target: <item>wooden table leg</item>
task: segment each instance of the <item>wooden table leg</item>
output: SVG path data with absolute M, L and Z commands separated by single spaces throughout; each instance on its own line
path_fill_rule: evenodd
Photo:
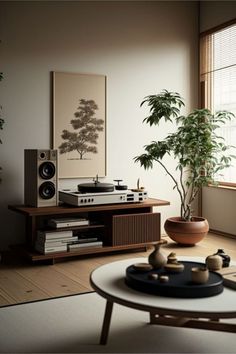
M 109 331 L 111 318 L 112 314 L 113 306 L 113 302 L 107 301 L 106 306 L 103 322 L 103 325 L 100 340 L 100 344 L 105 345 L 107 342 Z
M 155 324 L 164 326 L 181 327 L 188 328 L 203 329 L 219 331 L 223 331 L 232 333 L 236 333 L 236 324 L 234 323 L 220 322 L 220 320 L 218 317 L 214 319 L 212 318 L 209 319 L 205 318 L 204 319 L 196 318 L 179 317 L 166 315 L 161 315 L 153 313 L 150 313 L 150 324 Z

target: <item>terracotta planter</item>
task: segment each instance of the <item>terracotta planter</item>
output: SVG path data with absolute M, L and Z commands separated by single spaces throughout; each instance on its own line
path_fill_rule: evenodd
M 192 217 L 193 220 L 189 222 L 183 220 L 179 217 L 171 217 L 166 220 L 164 226 L 166 232 L 169 237 L 176 242 L 183 245 L 193 245 L 201 241 L 207 234 L 209 230 L 209 226 L 208 222 L 205 218 L 201 217 Z

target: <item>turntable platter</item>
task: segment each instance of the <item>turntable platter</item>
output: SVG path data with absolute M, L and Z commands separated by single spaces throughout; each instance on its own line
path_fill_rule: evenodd
M 94 193 L 109 192 L 113 192 L 114 190 L 114 185 L 109 183 L 105 183 L 97 182 L 96 181 L 93 183 L 87 183 L 79 184 L 78 187 L 78 191 L 82 193 Z

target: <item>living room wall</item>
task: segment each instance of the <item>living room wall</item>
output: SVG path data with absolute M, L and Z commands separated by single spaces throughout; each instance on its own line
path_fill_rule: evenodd
M 185 98 L 186 107 L 183 113 L 197 106 L 198 100 L 198 3 L 183 1 L 93 1 L 0 1 L 0 35 L 1 71 L 5 74 L 0 86 L 1 102 L 5 123 L 1 136 L 2 142 L 0 164 L 3 168 L 0 189 L 0 204 L 1 228 L 0 249 L 6 249 L 9 245 L 24 242 L 24 225 L 22 217 L 8 210 L 8 204 L 23 204 L 24 164 L 24 149 L 51 148 L 51 71 L 102 74 L 107 76 L 107 175 L 102 182 L 113 182 L 113 179 L 121 178 L 130 188 L 135 187 L 138 178 L 146 188 L 150 197 L 169 200 L 172 205 L 158 209 L 162 212 L 162 225 L 167 217 L 179 214 L 179 202 L 177 194 L 163 170 L 157 166 L 151 171 L 144 171 L 132 159 L 143 151 L 142 147 L 157 137 L 162 138 L 174 128 L 170 125 L 159 128 L 151 128 L 141 123 L 148 113 L 148 107 L 140 107 L 140 103 L 146 95 L 158 93 L 162 89 L 177 91 Z M 76 188 L 77 184 L 85 181 L 78 179 L 59 180 L 59 187 Z M 176 168 L 171 158 L 166 162 L 170 168 Z

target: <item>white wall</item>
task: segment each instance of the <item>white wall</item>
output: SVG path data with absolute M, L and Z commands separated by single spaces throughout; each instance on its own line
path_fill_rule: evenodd
M 148 113 L 147 107 L 140 108 L 140 104 L 145 95 L 157 93 L 164 88 L 179 92 L 185 98 L 187 111 L 197 106 L 198 68 L 198 9 L 197 2 L 120 1 L 88 2 L 77 1 L 7 2 L 0 2 L 1 58 L 1 69 L 4 73 L 5 80 L 0 84 L 1 98 L 6 122 L 2 135 L 2 140 L 0 164 L 3 168 L 3 181 L 0 187 L 0 202 L 1 228 L 0 249 L 24 241 L 23 218 L 7 209 L 8 204 L 23 204 L 23 152 L 25 148 L 50 148 L 51 105 L 51 94 L 50 71 L 58 71 L 103 74 L 107 76 L 107 176 L 104 181 L 111 182 L 116 178 L 122 178 L 129 187 L 134 187 L 138 178 L 147 189 L 151 197 L 170 200 L 171 206 L 161 208 L 163 223 L 167 216 L 179 215 L 179 201 L 170 181 L 159 167 L 147 172 L 134 163 L 133 158 L 142 152 L 142 147 L 156 137 L 163 138 L 173 127 L 151 128 L 142 124 L 142 120 Z M 75 187 L 83 181 L 79 180 L 60 180 L 60 187 Z M 167 163 L 173 167 L 173 162 L 170 158 Z
M 236 194 L 235 190 L 224 189 L 220 188 L 204 188 L 202 195 L 202 215 L 207 218 L 211 229 L 225 233 L 236 235 L 235 202 L 236 204 Z M 236 1 L 200 1 L 200 31 L 202 32 L 222 24 L 236 18 Z
M 212 187 L 204 187 L 202 195 L 202 213 L 207 219 L 209 223 L 211 229 L 225 233 L 229 234 L 234 235 L 236 234 L 236 226 L 235 209 L 236 191 L 234 190 Z

